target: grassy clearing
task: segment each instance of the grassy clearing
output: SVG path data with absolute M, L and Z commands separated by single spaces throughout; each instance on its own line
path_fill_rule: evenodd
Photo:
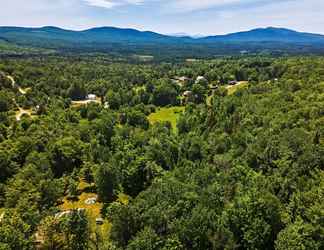
M 161 122 L 168 121 L 170 122 L 174 131 L 176 131 L 177 126 L 176 128 L 177 121 L 181 113 L 184 111 L 185 107 L 173 107 L 169 108 L 162 108 L 158 109 L 155 113 L 150 114 L 148 117 L 150 123 L 153 124 L 157 122 Z
M 102 239 L 109 237 L 112 225 L 109 220 L 105 219 L 103 225 L 98 226 L 96 223 L 96 219 L 102 217 L 101 212 L 104 204 L 98 201 L 94 204 L 88 205 L 84 202 L 90 198 L 97 197 L 97 194 L 93 191 L 95 187 L 94 184 L 89 184 L 82 180 L 81 179 L 78 186 L 78 190 L 80 194 L 76 200 L 69 200 L 65 197 L 62 204 L 59 207 L 61 211 L 66 211 L 74 209 L 82 208 L 86 210 L 86 214 L 89 220 L 91 234 L 93 239 L 96 237 L 95 232 L 99 234 Z M 129 202 L 129 196 L 123 193 L 118 194 L 117 202 L 122 203 L 120 204 L 127 205 Z M 1 213 L 1 207 L 0 210 Z
M 207 97 L 206 102 L 208 106 L 211 106 L 212 102 L 212 99 L 213 95 L 211 95 Z
M 81 106 L 87 105 L 91 103 L 96 103 L 100 105 L 101 104 L 101 100 L 98 96 L 96 99 L 97 100 L 89 100 L 73 101 L 72 100 L 71 105 L 73 108 L 77 108 Z
M 239 82 L 235 85 L 230 85 L 225 88 L 228 90 L 228 95 L 232 95 L 233 94 L 238 90 L 244 88 L 246 88 L 248 86 L 248 82 L 246 81 L 243 81 Z
M 94 204 L 89 205 L 85 203 L 86 200 L 90 198 L 97 197 L 97 194 L 91 191 L 92 190 L 94 189 L 94 185 L 89 184 L 81 180 L 78 187 L 78 190 L 80 194 L 76 200 L 69 200 L 66 196 L 63 200 L 63 203 L 58 207 L 63 211 L 64 211 L 81 208 L 85 209 L 86 211 L 87 217 L 88 215 L 91 230 L 93 233 L 96 229 L 96 219 L 100 217 L 101 217 L 101 210 L 103 206 L 102 202 L 98 202 L 98 201 Z M 109 231 L 111 227 L 111 223 L 109 221 L 105 220 L 102 229 L 108 230 Z
M 138 95 L 139 91 L 144 90 L 145 91 L 146 90 L 145 86 L 137 86 L 133 88 L 133 89 Z
M 124 205 L 128 205 L 129 201 L 129 196 L 125 195 L 127 194 L 120 193 L 119 192 L 117 201 Z

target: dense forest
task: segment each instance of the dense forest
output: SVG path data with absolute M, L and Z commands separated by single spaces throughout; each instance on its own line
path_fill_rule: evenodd
M 253 56 L 170 62 L 142 61 L 111 57 L 104 55 L 63 56 L 45 55 L 40 57 L 4 58 L 0 59 L 0 249 L 26 250 L 31 249 L 77 249 L 120 250 L 251 249 L 306 250 L 324 249 L 324 57 L 277 57 Z

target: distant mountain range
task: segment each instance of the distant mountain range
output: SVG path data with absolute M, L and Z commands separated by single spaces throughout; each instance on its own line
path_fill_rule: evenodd
M 254 51 L 278 49 L 283 51 L 296 50 L 306 52 L 314 50 L 319 50 L 324 52 L 324 35 L 298 32 L 293 30 L 272 27 L 255 29 L 247 31 L 229 34 L 203 37 L 192 37 L 184 35 L 164 35 L 149 31 L 141 31 L 133 29 L 126 29 L 111 27 L 102 27 L 89 29 L 81 31 L 76 31 L 63 29 L 56 27 L 47 26 L 40 28 L 8 27 L 0 27 L 0 40 L 19 46 L 37 47 L 49 49 L 68 50 L 84 49 L 99 50 L 112 50 L 117 47 L 133 51 L 137 49 L 149 48 L 152 50 L 157 47 L 170 47 L 176 50 L 175 47 L 185 50 L 188 48 L 192 51 L 196 49 L 202 51 L 213 48 L 213 53 L 218 51 L 223 52 L 227 49 L 237 52 L 243 50 Z

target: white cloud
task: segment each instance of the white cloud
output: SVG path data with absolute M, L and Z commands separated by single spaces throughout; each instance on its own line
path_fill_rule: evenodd
M 106 8 L 110 9 L 117 6 L 126 5 L 138 5 L 143 3 L 145 1 L 143 0 L 84 0 L 85 3 L 91 6 Z
M 243 7 L 247 8 L 265 5 L 267 5 L 286 2 L 289 1 L 299 1 L 297 0 L 168 0 L 168 8 L 176 12 L 191 12 L 203 10 L 214 9 L 220 9 L 237 7 L 241 8 Z M 166 1 L 163 2 L 166 3 Z
M 172 1 L 171 6 L 172 7 L 178 9 L 178 10 L 187 11 L 199 10 L 206 9 L 213 7 L 217 7 L 224 6 L 232 4 L 236 4 L 241 2 L 243 1 L 237 0 L 178 0 L 176 1 Z M 251 0 L 246 0 L 249 1 Z
M 136 5 L 155 6 L 156 10 L 161 9 L 164 13 L 195 12 L 193 11 L 207 10 L 213 8 L 220 8 L 218 9 L 235 7 L 239 6 L 252 7 L 259 5 L 264 5 L 276 3 L 280 2 L 293 1 L 299 1 L 297 0 L 236 0 L 81 0 L 88 5 L 110 9 L 115 7 L 131 5 Z
M 205 9 L 213 7 L 230 5 L 231 4 L 238 4 L 242 3 L 242 0 L 82 0 L 89 5 L 94 6 L 106 8 L 112 8 L 117 6 L 128 5 L 135 5 L 146 4 L 154 2 L 158 3 L 159 5 L 170 9 L 175 8 L 176 10 L 189 11 Z M 244 3 L 263 1 L 266 0 L 244 0 Z

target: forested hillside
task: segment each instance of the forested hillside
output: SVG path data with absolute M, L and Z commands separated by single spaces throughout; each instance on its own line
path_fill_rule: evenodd
M 324 61 L 324 57 L 286 57 L 278 58 L 260 57 L 224 58 L 176 63 L 157 63 L 130 61 L 102 56 L 45 57 L 1 59 L 0 64 L 0 249 L 127 249 L 131 250 L 172 249 L 279 249 L 324 249 L 324 234 Z
M 0 49 L 1 47 L 1 39 L 11 46 L 11 51 L 6 49 L 6 54 L 14 55 L 23 53 L 36 54 L 35 52 L 45 54 L 52 53 L 63 54 L 70 53 L 74 54 L 87 53 L 108 53 L 112 55 L 148 55 L 153 56 L 158 59 L 193 58 L 213 58 L 216 56 L 249 54 L 286 55 L 286 54 L 295 55 L 324 54 L 324 36 L 320 34 L 305 33 L 287 29 L 271 27 L 254 29 L 252 30 L 223 35 L 213 35 L 205 37 L 194 38 L 189 36 L 173 36 L 165 35 L 149 31 L 141 31 L 134 29 L 111 27 L 98 27 L 80 31 L 62 29 L 62 28 L 49 26 L 37 28 L 13 27 L 0 26 Z

